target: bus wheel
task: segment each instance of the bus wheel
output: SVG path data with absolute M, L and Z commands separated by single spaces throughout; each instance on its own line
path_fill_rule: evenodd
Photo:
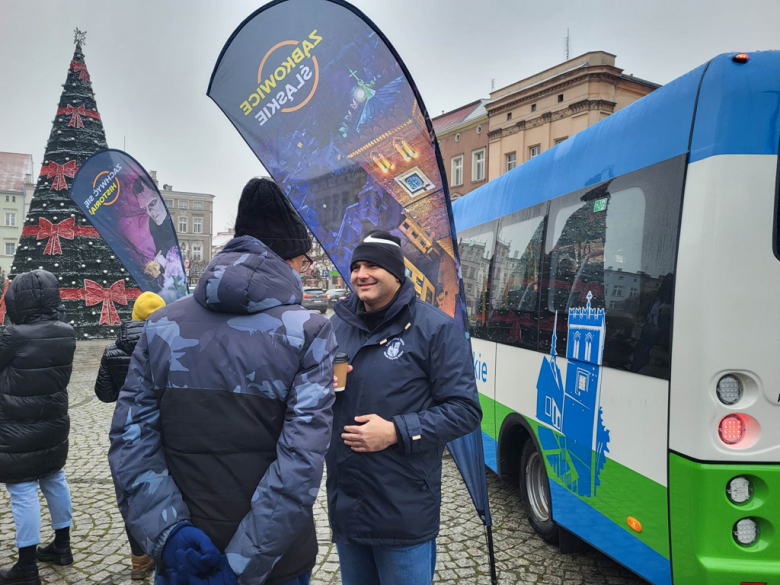
M 520 465 L 520 488 L 527 517 L 534 530 L 547 542 L 553 544 L 558 544 L 558 527 L 552 519 L 552 506 L 548 478 L 543 457 L 537 450 L 533 441 L 529 439 L 525 443 L 521 456 Z

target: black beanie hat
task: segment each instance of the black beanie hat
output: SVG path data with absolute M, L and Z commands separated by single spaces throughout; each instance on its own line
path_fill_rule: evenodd
M 406 279 L 404 257 L 400 238 L 386 231 L 376 230 L 369 233 L 356 248 L 352 257 L 350 268 L 358 261 L 364 261 L 376 264 L 390 273 L 402 282 Z
M 291 259 L 307 253 L 312 248 L 312 243 L 303 220 L 279 187 L 272 179 L 262 177 L 251 179 L 244 188 L 239 202 L 235 225 L 235 237 L 247 235 L 252 236 L 260 240 L 283 259 Z

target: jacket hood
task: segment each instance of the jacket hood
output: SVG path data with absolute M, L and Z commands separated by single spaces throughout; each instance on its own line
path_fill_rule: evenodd
M 230 241 L 221 252 L 214 257 L 202 275 L 193 295 L 197 302 L 212 311 L 237 314 L 245 314 L 256 313 L 276 306 L 301 304 L 303 292 L 300 277 L 286 262 L 259 240 L 250 236 L 241 236 Z
M 116 347 L 131 356 L 143 331 L 145 321 L 130 320 L 122 321 L 116 343 Z
M 57 310 L 61 303 L 60 293 L 57 278 L 49 272 L 44 270 L 34 270 L 15 277 L 9 286 L 5 299 L 8 317 L 15 325 L 29 324 L 41 321 L 57 321 Z

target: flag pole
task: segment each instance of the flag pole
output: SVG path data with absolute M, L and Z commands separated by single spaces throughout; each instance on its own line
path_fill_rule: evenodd
M 491 585 L 498 585 L 497 573 L 496 568 L 494 548 L 493 538 L 492 531 L 492 526 L 486 526 L 486 537 L 487 541 L 489 558 L 491 581 Z

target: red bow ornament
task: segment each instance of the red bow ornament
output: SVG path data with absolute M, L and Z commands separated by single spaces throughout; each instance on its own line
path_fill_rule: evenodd
M 71 64 L 71 69 L 74 71 L 79 73 L 79 80 L 86 81 L 90 81 L 90 77 L 85 63 L 80 62 L 73 60 Z
M 92 306 L 102 302 L 102 310 L 99 325 L 119 325 L 121 322 L 114 303 L 118 303 L 124 305 L 128 305 L 128 296 L 124 284 L 124 280 L 117 281 L 108 288 L 103 288 L 97 283 L 91 280 L 85 279 L 85 301 L 87 306 Z
M 2 325 L 4 321 L 6 310 L 6 306 L 5 297 L 9 286 L 10 280 L 6 279 L 5 282 L 2 295 L 0 295 L 0 325 Z
M 75 108 L 71 105 L 67 105 L 65 109 L 65 115 L 71 115 L 71 118 L 68 124 L 69 127 L 84 128 L 82 117 L 86 115 L 86 109 L 84 105 L 81 105 Z
M 75 232 L 74 228 L 75 222 L 75 218 L 69 218 L 63 221 L 58 224 L 54 224 L 46 219 L 39 217 L 39 230 L 37 236 L 38 241 L 49 237 L 46 247 L 44 251 L 44 255 L 62 255 L 60 237 L 69 240 L 73 240 L 75 236 Z
M 67 184 L 65 180 L 65 177 L 73 178 L 75 176 L 78 166 L 75 161 L 72 160 L 62 165 L 59 165 L 53 161 L 44 166 L 41 171 L 40 176 L 45 176 L 49 178 L 55 177 L 51 188 L 53 190 L 60 190 L 67 189 Z

